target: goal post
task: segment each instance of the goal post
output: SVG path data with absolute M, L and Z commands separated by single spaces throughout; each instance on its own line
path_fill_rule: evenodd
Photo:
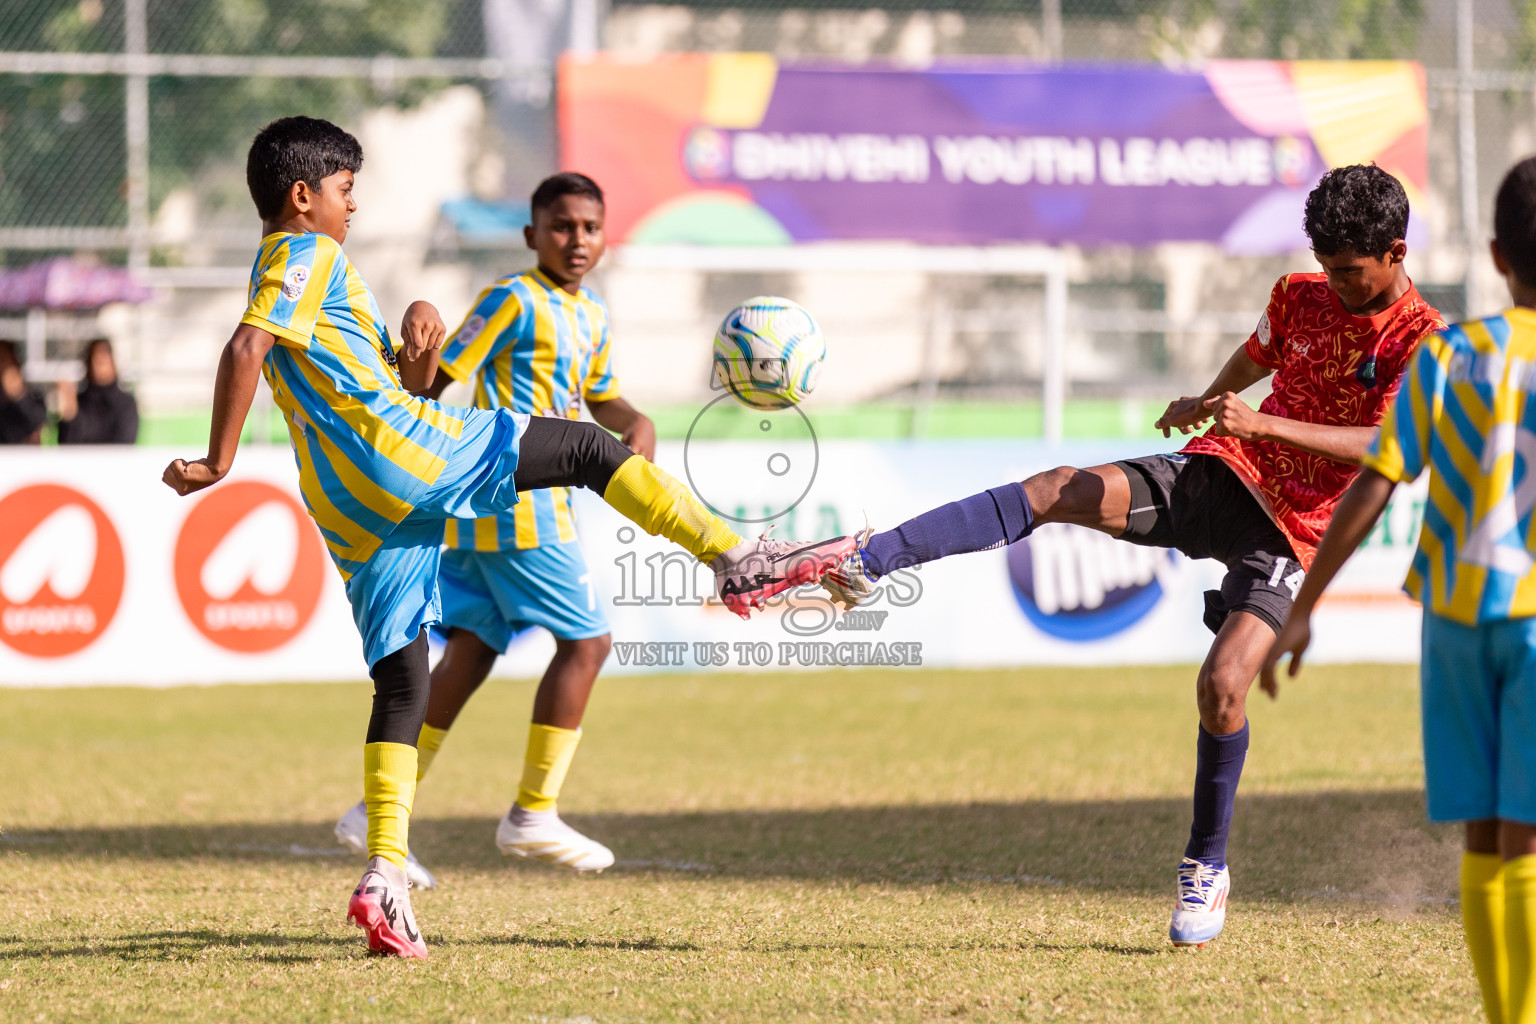
M 897 243 L 828 243 L 775 246 L 625 245 L 614 248 L 612 264 L 622 269 L 742 273 L 917 273 L 1031 278 L 1043 281 L 1042 431 L 1045 442 L 1055 444 L 1062 440 L 1066 388 L 1067 262 L 1061 250 L 1036 246 L 925 246 Z M 922 417 L 935 398 L 939 374 L 936 329 L 931 324 L 926 334 L 917 391 L 917 413 Z

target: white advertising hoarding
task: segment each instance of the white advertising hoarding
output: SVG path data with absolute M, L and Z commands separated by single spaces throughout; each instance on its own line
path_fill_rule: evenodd
M 227 481 L 183 499 L 159 482 L 164 464 L 185 452 L 146 448 L 0 449 L 0 684 L 21 686 L 337 680 L 367 678 L 342 584 L 298 498 L 294 459 L 285 447 L 247 447 Z M 576 509 L 597 600 L 611 619 L 615 648 L 607 672 L 892 665 L 955 666 L 1137 664 L 1199 661 L 1211 640 L 1202 620 L 1204 591 L 1219 586 L 1221 565 L 1130 545 L 1078 528 L 1045 527 L 1021 545 L 939 561 L 886 578 L 877 599 L 849 616 L 810 589 L 743 623 L 711 600 L 713 576 L 667 544 L 639 533 L 595 496 L 577 491 Z M 773 525 L 779 538 L 802 539 L 851 532 L 868 520 L 880 529 L 940 503 L 1062 464 L 1088 465 L 1167 450 L 1133 443 L 919 442 L 820 442 L 800 433 L 796 439 L 662 444 L 657 459 L 748 535 Z M 1386 521 L 1347 567 L 1318 618 L 1316 660 L 1414 661 L 1418 654 L 1419 611 L 1398 589 L 1415 541 L 1423 503 L 1423 486 L 1398 492 Z M 497 667 L 498 676 L 537 676 L 554 648 L 546 633 L 535 629 L 518 638 Z

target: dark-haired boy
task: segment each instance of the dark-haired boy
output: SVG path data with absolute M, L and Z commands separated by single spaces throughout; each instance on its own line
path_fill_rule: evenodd
M 1536 340 L 1536 158 L 1528 158 L 1508 172 L 1495 201 L 1492 257 L 1515 303 L 1500 315 L 1456 325 L 1427 339 L 1408 367 L 1404 384 L 1362 461 L 1364 468 L 1340 501 L 1289 617 L 1262 665 L 1262 687 L 1273 696 L 1277 693 L 1276 664 L 1288 652 L 1293 677 L 1310 642 L 1310 617 L 1323 591 L 1383 512 L 1396 485 L 1430 470 L 1429 497 L 1418 545 L 1404 589 L 1423 605 L 1421 696 L 1428 815 L 1432 821 L 1464 821 L 1466 849 L 1459 874 L 1464 929 L 1489 1020 L 1495 1024 L 1536 1023 L 1536 647 L 1536 540 L 1531 513 L 1536 501 Z
M 440 577 L 447 648 L 432 673 L 432 690 L 418 743 L 418 783 L 425 774 L 457 716 L 517 633 L 537 624 L 555 636 L 556 650 L 536 693 L 521 778 L 515 801 L 498 825 L 495 842 L 504 854 L 538 860 L 581 873 L 604 870 L 614 862 L 612 851 L 561 821 L 556 803 L 578 745 L 585 707 L 611 645 L 608 623 L 598 604 L 577 536 L 567 488 L 524 492 L 512 509 L 487 518 L 447 520 Z M 502 278 L 482 292 L 440 355 L 402 368 L 403 385 L 435 400 L 454 382 L 474 385 L 475 407 L 577 419 L 583 399 L 597 423 L 619 434 L 633 452 L 652 460 L 656 441 L 653 423 L 621 397 L 613 370 L 607 307 L 581 283 L 604 255 L 605 200 L 599 185 L 585 175 L 565 171 L 541 182 L 532 194 L 525 242 L 537 255 L 537 268 Z M 366 809 L 360 802 L 336 823 L 337 839 L 360 853 L 366 850 Z M 435 884 L 429 872 L 411 857 L 405 867 L 417 887 Z
M 646 531 L 672 540 L 714 567 L 722 598 L 739 615 L 801 580 L 818 576 L 840 542 L 802 547 L 743 541 L 677 483 L 596 426 L 497 410 L 454 409 L 401 389 L 396 353 L 371 292 L 341 250 L 355 206 L 351 189 L 363 155 L 355 138 L 331 123 L 303 116 L 278 119 L 257 134 L 247 158 L 247 181 L 264 233 L 251 275 L 248 309 L 220 357 L 208 457 L 170 463 L 162 478 L 182 496 L 216 483 L 229 472 L 259 375 L 265 376 L 286 422 L 299 469 L 301 494 L 345 583 L 376 690 L 363 753 L 370 859 L 348 906 L 348 918 L 366 930 L 371 952 L 425 958 L 403 870 L 416 777 L 416 747 L 430 687 L 424 626 L 439 619 L 438 568 L 445 519 L 493 514 L 515 504 L 517 491 L 550 486 L 587 486 Z M 417 302 L 405 313 L 401 354 L 412 360 L 441 345 L 447 330 L 430 304 Z
M 886 533 L 862 536 L 860 549 L 822 581 L 834 598 L 850 607 L 871 596 L 877 579 L 893 570 L 951 555 L 1000 547 L 1021 539 L 1044 522 L 1084 525 L 1137 544 L 1178 549 L 1192 558 L 1216 558 L 1229 568 L 1220 590 L 1207 592 L 1204 622 L 1216 636 L 1197 678 L 1198 734 L 1193 824 L 1179 875 L 1169 938 L 1177 945 L 1204 945 L 1222 930 L 1230 881 L 1225 854 L 1234 798 L 1249 742 L 1244 700 L 1272 638 L 1283 622 L 1339 496 L 1350 482 L 1415 345 L 1444 322 L 1414 288 L 1403 267 L 1409 203 L 1400 182 L 1373 165 L 1354 165 L 1327 173 L 1307 199 L 1305 228 L 1323 273 L 1289 274 L 1278 281 L 1256 330 L 1230 358 L 1204 394 L 1172 401 L 1155 426 L 1188 434 L 1213 420 L 1211 429 L 1178 452 L 1085 468 L 1060 467 L 925 513 Z M 1255 411 L 1239 393 L 1273 373 L 1272 393 Z

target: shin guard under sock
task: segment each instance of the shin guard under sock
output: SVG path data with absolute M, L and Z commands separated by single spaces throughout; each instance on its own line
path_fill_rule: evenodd
M 423 722 L 416 745 L 417 751 L 417 771 L 416 778 L 418 782 L 425 776 L 448 733 L 447 729 L 439 729 Z
M 1462 858 L 1460 872 L 1460 891 L 1463 921 L 1467 944 L 1481 991 L 1484 1008 L 1490 1024 L 1503 1024 L 1508 987 L 1508 967 L 1505 951 L 1505 896 L 1502 873 L 1502 860 L 1498 854 L 1465 852 Z
M 678 481 L 640 456 L 634 455 L 625 461 L 612 475 L 602 495 L 606 502 L 650 535 L 663 537 L 677 544 L 706 564 L 741 542 L 742 538 L 719 518 L 711 513 Z
M 895 570 L 957 554 L 1001 547 L 1021 539 L 1031 533 L 1034 515 L 1023 485 L 1015 482 L 937 508 L 909 520 L 892 530 L 873 535 L 861 549 L 864 570 L 873 579 Z
M 551 811 L 555 809 L 557 800 L 581 737 L 581 729 L 565 729 L 532 722 L 530 729 L 524 767 L 516 800 L 518 806 L 530 811 Z
M 1508 985 L 1504 1024 L 1536 1024 L 1536 957 L 1532 956 L 1536 943 L 1536 855 L 1527 855 L 1503 861 L 1502 874 L 1505 901 L 1504 918 L 1504 940 Z
M 414 747 L 397 743 L 377 742 L 364 745 L 364 799 L 368 815 L 368 856 L 382 856 L 398 867 L 404 867 L 408 848 L 409 817 L 416 787 L 417 753 Z
M 1213 735 L 1200 725 L 1197 744 L 1197 769 L 1194 790 L 1192 829 L 1185 856 L 1217 867 L 1226 863 L 1227 843 L 1236 792 L 1249 744 L 1249 727 L 1247 721 L 1235 734 Z

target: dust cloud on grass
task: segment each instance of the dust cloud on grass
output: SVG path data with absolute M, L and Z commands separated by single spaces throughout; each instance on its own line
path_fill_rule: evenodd
M 1471 1020 L 1478 1010 L 1454 907 L 1456 832 L 1423 823 L 1413 671 L 1365 666 L 1321 669 L 1252 708 L 1254 739 L 1231 848 L 1235 886 L 1228 934 L 1204 951 L 1174 951 L 1165 944 L 1172 876 L 1187 828 L 1195 726 L 1190 669 L 659 677 L 601 683 L 561 808 L 570 821 L 614 847 L 621 865 L 599 878 L 575 878 L 498 857 L 491 836 L 515 789 L 532 684 L 492 683 L 470 705 L 419 791 L 413 845 L 444 883 L 416 900 L 433 959 L 423 965 L 373 962 L 341 916 L 361 862 L 331 854 L 330 822 L 358 796 L 358 743 L 368 703 L 365 687 L 317 685 L 167 690 L 4 691 L 0 734 L 12 783 L 0 788 L 0 1019 L 229 1020 L 1037 1020 Z

